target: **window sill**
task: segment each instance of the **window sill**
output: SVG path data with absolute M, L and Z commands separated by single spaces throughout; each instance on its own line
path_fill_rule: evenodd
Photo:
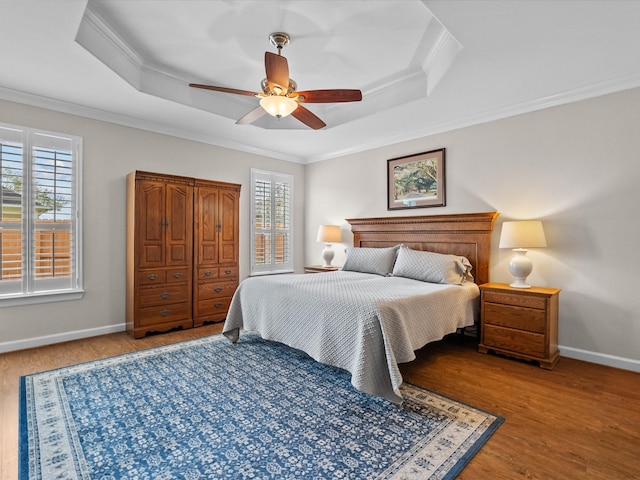
M 48 303 L 65 301 L 78 300 L 83 298 L 84 290 L 70 290 L 66 291 L 53 291 L 33 293 L 34 294 L 4 295 L 0 296 L 0 308 Z
M 255 272 L 250 274 L 251 277 L 260 276 L 274 275 L 287 274 L 291 274 L 295 272 L 292 270 L 283 270 L 281 271 L 260 272 Z

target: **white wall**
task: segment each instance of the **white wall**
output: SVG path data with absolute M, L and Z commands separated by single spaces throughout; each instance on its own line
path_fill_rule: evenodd
M 303 222 L 304 166 L 144 131 L 9 102 L 0 101 L 0 122 L 83 136 L 83 168 L 84 276 L 86 292 L 82 300 L 5 308 L 0 308 L 0 352 L 10 350 L 124 329 L 125 303 L 126 174 L 134 170 L 142 170 L 211 179 L 241 184 L 240 271 L 242 279 L 248 275 L 250 254 L 250 169 L 255 167 L 294 175 L 294 225 L 296 241 L 294 245 L 294 265 L 301 270 L 303 255 Z
M 542 218 L 550 247 L 528 253 L 536 265 L 530 279 L 534 284 L 563 288 L 559 302 L 561 354 L 640 370 L 640 296 L 636 292 L 637 247 L 640 243 L 638 219 L 640 167 L 640 89 L 633 90 L 398 144 L 306 166 L 290 163 L 0 100 L 0 122 L 75 134 L 84 137 L 84 267 L 86 295 L 82 300 L 0 309 L 0 351 L 124 329 L 125 298 L 125 174 L 136 169 L 213 179 L 243 184 L 241 215 L 241 276 L 249 273 L 249 200 L 250 168 L 256 167 L 295 175 L 295 269 L 319 262 L 322 245 L 315 242 L 319 223 L 344 224 L 344 247 L 352 241 L 345 218 L 396 215 L 460 213 L 495 210 L 501 212 L 495 228 L 491 275 L 493 281 L 509 281 L 506 264 L 511 252 L 497 249 L 501 222 L 508 219 Z M 446 147 L 447 207 L 387 212 L 386 207 L 386 159 Z M 341 264 L 345 256 L 338 250 L 334 263 Z
M 507 265 L 511 252 L 497 248 L 502 221 L 512 219 L 542 219 L 549 247 L 529 252 L 535 268 L 528 280 L 536 285 L 560 288 L 559 339 L 561 354 L 640 371 L 640 299 L 638 278 L 640 234 L 640 88 L 628 91 L 406 142 L 307 166 L 305 210 L 306 224 L 305 263 L 318 263 L 323 246 L 314 242 L 318 224 L 343 224 L 343 247 L 353 241 L 345 218 L 396 215 L 426 215 L 489 211 L 501 212 L 494 229 L 491 267 L 491 281 L 510 281 Z M 386 164 L 388 159 L 446 147 L 446 207 L 387 212 L 386 207 Z M 335 265 L 344 262 L 343 248 L 337 249 Z

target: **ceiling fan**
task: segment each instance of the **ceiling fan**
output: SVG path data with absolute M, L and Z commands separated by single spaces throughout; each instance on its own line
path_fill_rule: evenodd
M 240 124 L 250 124 L 257 120 L 267 113 L 277 118 L 291 115 L 312 129 L 321 129 L 327 125 L 322 120 L 300 103 L 322 103 L 353 102 L 362 100 L 362 94 L 360 90 L 352 89 L 339 89 L 296 91 L 297 85 L 295 81 L 289 78 L 289 71 L 287 59 L 281 55 L 281 49 L 290 42 L 290 36 L 282 32 L 276 32 L 269 36 L 270 41 L 278 50 L 278 54 L 265 51 L 265 62 L 266 78 L 261 81 L 262 94 L 249 91 L 217 86 L 189 83 L 190 87 L 240 95 L 260 97 L 260 106 L 246 114 L 235 123 Z

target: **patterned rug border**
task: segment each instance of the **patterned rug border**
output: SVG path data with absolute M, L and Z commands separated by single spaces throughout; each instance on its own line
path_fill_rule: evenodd
M 425 388 L 405 381 L 403 385 L 426 393 L 432 396 L 456 403 L 467 407 L 494 419 L 490 426 L 478 437 L 472 446 L 468 447 L 466 452 L 461 456 L 456 465 L 451 468 L 447 474 L 441 480 L 451 480 L 455 479 L 471 460 L 480 450 L 489 439 L 506 420 L 504 417 L 474 406 L 465 402 L 460 401 Z
M 127 357 L 144 358 L 163 353 L 177 351 L 194 346 L 213 343 L 220 341 L 229 341 L 221 334 L 210 335 L 210 336 L 186 340 L 106 357 L 21 376 L 19 380 L 19 400 L 18 425 L 19 429 L 18 442 L 18 480 L 29 480 L 29 444 L 27 420 L 26 378 L 34 376 L 59 372 L 70 372 L 91 365 L 97 368 L 114 364 Z M 472 445 L 466 447 L 466 450 L 453 466 L 449 468 L 442 480 L 454 480 L 501 425 L 505 422 L 505 418 L 467 403 L 462 402 L 414 384 L 404 382 L 402 386 L 404 398 L 418 398 L 422 396 L 428 396 L 464 406 L 493 419 L 483 432 L 475 438 Z M 245 336 L 253 335 L 259 339 L 258 335 L 247 332 L 243 332 Z

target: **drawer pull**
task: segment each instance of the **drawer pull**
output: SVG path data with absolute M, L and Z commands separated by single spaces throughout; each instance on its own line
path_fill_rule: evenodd
M 211 271 L 207 271 L 203 274 L 206 276 L 211 276 L 212 274 L 212 272 Z
M 161 298 L 166 299 L 170 297 L 170 293 L 168 292 L 163 292 L 160 296 Z
M 181 272 L 177 272 L 173 274 L 174 278 L 180 278 L 182 277 L 182 273 Z
M 214 305 L 216 308 L 220 308 L 223 307 L 224 304 L 220 302 L 218 302 Z
M 164 311 L 163 309 L 160 313 L 161 316 L 168 316 L 170 314 L 170 310 L 166 309 Z
M 232 272 L 232 270 L 225 270 L 225 274 L 228 275 L 230 275 Z
M 222 287 L 218 287 L 214 289 L 216 293 L 220 293 L 223 289 Z
M 149 274 L 148 277 L 149 280 L 154 280 L 158 278 L 159 277 L 155 274 Z

